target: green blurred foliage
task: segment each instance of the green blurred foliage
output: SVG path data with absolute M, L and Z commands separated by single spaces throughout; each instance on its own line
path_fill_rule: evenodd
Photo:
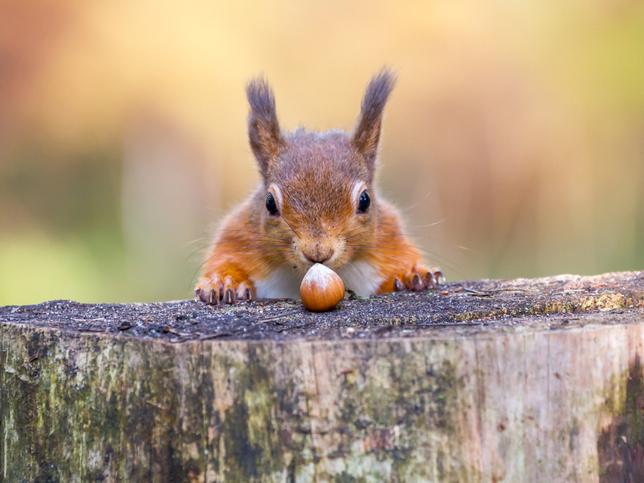
M 274 85 L 282 127 L 351 128 L 367 78 L 384 63 L 396 68 L 400 80 L 386 112 L 380 171 L 380 190 L 403 210 L 409 231 L 425 251 L 430 262 L 443 267 L 449 278 L 538 276 L 566 272 L 587 273 L 644 268 L 644 3 L 631 1 L 507 2 L 304 2 L 83 2 L 48 0 L 40 2 L 0 2 L 0 222 L 0 304 L 31 303 L 57 297 L 87 301 L 134 301 L 189 297 L 203 252 L 220 217 L 247 194 L 259 179 L 245 137 L 244 83 L 256 73 L 265 73 Z

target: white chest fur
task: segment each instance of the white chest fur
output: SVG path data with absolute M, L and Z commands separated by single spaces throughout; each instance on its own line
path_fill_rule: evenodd
M 383 280 L 383 279 L 377 268 L 367 262 L 359 261 L 347 264 L 337 271 L 345 284 L 346 288 L 353 291 L 357 295 L 361 297 L 367 297 L 376 293 Z
M 303 277 L 289 267 L 285 266 L 275 270 L 266 278 L 259 280 L 255 280 L 256 293 L 258 298 L 283 298 L 300 299 L 299 288 Z M 374 294 L 384 279 L 374 266 L 366 262 L 360 261 L 347 264 L 337 271 L 344 283 L 346 288 L 352 291 L 361 297 L 366 297 Z
M 300 299 L 299 288 L 303 277 L 286 265 L 275 270 L 266 278 L 255 281 L 256 294 L 258 298 L 283 298 Z

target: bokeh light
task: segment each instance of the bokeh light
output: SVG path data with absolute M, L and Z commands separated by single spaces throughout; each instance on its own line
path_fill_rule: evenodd
M 402 209 L 409 232 L 450 279 L 600 272 L 644 268 L 644 3 L 631 1 L 509 2 L 284 2 L 142 1 L 2 0 L 0 12 L 0 304 L 32 303 L 56 297 L 86 301 L 141 301 L 191 297 L 193 280 L 216 223 L 227 209 L 244 198 L 259 180 L 246 137 L 246 104 L 243 87 L 250 77 L 263 73 L 273 85 L 283 128 L 352 129 L 366 81 L 384 64 L 397 70 L 399 81 L 386 111 L 379 174 L 381 191 Z

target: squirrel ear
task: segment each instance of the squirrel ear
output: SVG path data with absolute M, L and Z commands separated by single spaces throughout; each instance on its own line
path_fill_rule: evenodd
M 384 107 L 395 83 L 395 78 L 393 74 L 389 69 L 383 68 L 380 72 L 373 77 L 368 86 L 362 101 L 360 117 L 356 128 L 353 134 L 353 144 L 364 157 L 368 164 L 369 169 L 373 169 L 376 157 L 381 128 L 382 116 Z
M 274 94 L 264 78 L 256 78 L 248 83 L 246 90 L 248 101 L 250 105 L 250 111 L 248 121 L 248 132 L 250 145 L 258 162 L 261 173 L 265 176 L 284 144 L 276 114 Z

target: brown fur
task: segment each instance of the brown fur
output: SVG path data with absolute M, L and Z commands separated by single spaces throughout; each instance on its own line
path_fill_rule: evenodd
M 393 85 L 393 78 L 388 71 L 383 71 L 371 81 L 364 98 L 360 118 L 354 135 L 338 131 L 315 133 L 301 129 L 285 135 L 281 133 L 277 119 L 273 94 L 263 80 L 252 81 L 247 89 L 251 111 L 249 117 L 249 138 L 264 180 L 254 194 L 224 220 L 206 260 L 203 273 L 196 287 L 197 298 L 210 303 L 254 297 L 254 281 L 268 277 L 273 270 L 286 266 L 302 277 L 315 260 L 325 260 L 325 264 L 336 270 L 351 262 L 366 261 L 375 266 L 383 279 L 379 293 L 402 289 L 421 290 L 433 286 L 437 280 L 434 274 L 422 265 L 420 252 L 403 234 L 398 214 L 393 207 L 378 197 L 373 182 L 383 108 Z M 358 183 L 363 183 L 371 199 L 371 205 L 367 213 L 357 213 L 357 197 L 362 191 Z M 266 195 L 270 191 L 278 203 L 280 214 L 273 217 L 266 209 Z

